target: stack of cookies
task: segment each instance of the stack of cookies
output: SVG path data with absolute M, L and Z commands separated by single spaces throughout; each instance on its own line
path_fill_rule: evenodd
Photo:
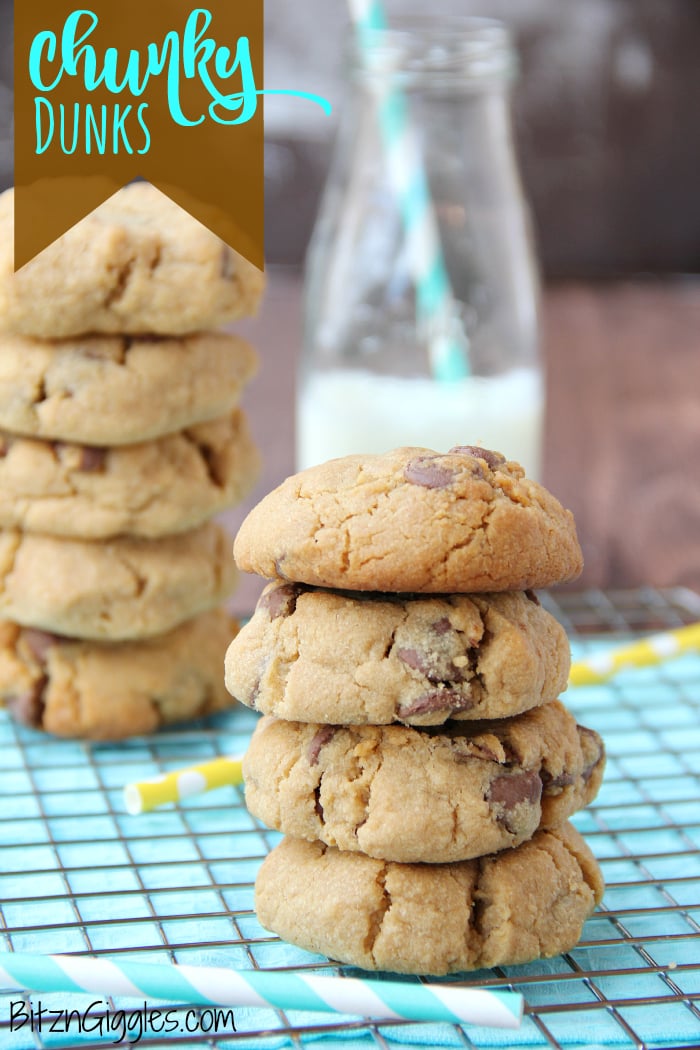
M 557 697 L 566 688 L 570 657 L 566 634 L 531 590 L 576 577 L 583 565 L 572 516 L 543 487 L 525 478 L 521 466 L 488 449 L 460 446 L 445 454 L 414 448 L 334 460 L 291 477 L 257 506 L 244 522 L 233 548 L 238 566 L 269 578 L 254 615 L 227 650 L 225 683 L 236 698 L 262 713 L 244 763 L 247 806 L 256 817 L 286 835 L 259 869 L 255 905 L 261 924 L 293 943 L 367 969 L 438 974 L 523 962 L 572 948 L 603 890 L 595 858 L 567 818 L 594 799 L 603 776 L 604 750 L 597 733 L 579 726 Z
M 242 390 L 256 369 L 256 353 L 241 339 L 213 327 L 255 311 L 263 290 L 263 275 L 150 185 L 137 183 L 122 190 L 24 268 L 13 274 L 13 191 L 0 196 L 0 619 L 0 694 L 18 721 L 58 734 L 110 740 L 151 731 L 162 724 L 208 713 L 231 703 L 220 671 L 226 647 L 237 627 L 220 607 L 237 583 L 227 534 L 210 519 L 248 494 L 259 472 L 259 456 L 239 405 Z

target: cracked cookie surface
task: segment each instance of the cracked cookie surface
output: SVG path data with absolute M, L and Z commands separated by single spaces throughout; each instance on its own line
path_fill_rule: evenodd
M 151 540 L 131 536 L 102 541 L 82 541 L 9 530 L 0 532 L 0 617 L 30 627 L 84 639 L 138 639 L 167 632 L 186 620 L 221 603 L 234 589 L 238 577 L 230 555 L 230 538 L 220 527 L 210 523 L 188 533 Z
M 97 539 L 126 534 L 157 538 L 194 528 L 247 495 L 258 477 L 260 459 L 243 412 L 235 410 L 233 414 L 149 442 L 112 448 L 52 442 L 0 433 L 0 527 L 78 538 Z
M 254 350 L 238 337 L 221 333 L 203 333 L 178 340 L 98 336 L 52 343 L 0 335 L 0 427 L 16 434 L 102 446 L 129 444 L 149 440 L 227 414 L 238 405 L 244 386 L 254 375 L 258 361 Z
M 521 467 L 494 451 L 458 445 L 446 454 L 407 446 L 382 455 L 351 456 L 329 461 L 290 477 L 268 495 L 249 513 L 236 538 L 234 552 L 239 568 L 265 576 L 326 587 L 366 591 L 442 593 L 517 590 L 547 586 L 577 577 L 583 562 L 572 515 L 540 484 L 526 478 Z
M 367 592 L 357 595 L 276 582 L 266 586 L 254 614 L 231 645 L 226 658 L 226 682 L 230 692 L 241 702 L 262 712 L 295 721 L 380 725 L 396 721 L 414 725 L 440 724 L 449 719 L 497 718 L 516 714 L 554 698 L 566 689 L 570 663 L 569 643 L 562 627 L 539 603 L 533 594 L 507 592 L 499 594 L 402 597 Z
M 383 862 L 358 853 L 338 851 L 321 843 L 285 838 L 264 860 L 256 880 L 255 907 L 261 925 L 288 941 L 336 960 L 369 970 L 438 975 L 531 961 L 571 949 L 580 938 L 583 925 L 603 896 L 603 882 L 599 867 L 585 842 L 570 824 L 550 831 L 541 831 L 518 848 L 474 860 L 438 865 Z
M 0 198 L 0 328 L 4 331 L 50 339 L 96 332 L 183 334 L 217 326 L 255 313 L 264 289 L 264 274 L 150 184 L 137 183 L 122 189 L 14 274 L 14 190 L 7 190 Z
M 350 727 L 288 722 L 264 716 L 255 728 L 243 766 L 248 810 L 270 827 L 296 837 L 391 861 L 443 863 L 469 859 L 520 845 L 539 829 L 556 827 L 595 798 L 604 774 L 603 742 L 595 732 L 580 726 L 559 700 L 554 702 L 512 718 L 476 723 L 449 724 L 430 731 L 395 725 Z
M 18 722 L 56 735 L 99 740 L 115 740 L 153 732 L 163 725 L 207 715 L 230 706 L 231 701 L 221 682 L 221 661 L 227 644 L 238 625 L 221 610 L 213 610 L 191 620 L 165 635 L 144 641 L 108 643 L 79 641 L 6 622 L 0 623 L 0 698 Z

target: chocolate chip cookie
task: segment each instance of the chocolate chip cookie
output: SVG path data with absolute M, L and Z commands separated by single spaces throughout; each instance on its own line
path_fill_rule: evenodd
M 544 487 L 526 478 L 521 467 L 495 451 L 458 445 L 445 454 L 422 448 L 401 448 L 382 455 L 357 455 L 329 461 L 290 477 L 258 504 L 243 522 L 234 547 L 238 567 L 264 576 L 326 587 L 365 591 L 441 593 L 517 590 L 547 586 L 578 576 L 583 562 L 572 515 Z
M 266 586 L 254 614 L 231 645 L 226 658 L 226 684 L 233 696 L 261 712 L 296 721 L 383 725 L 397 720 L 412 725 L 434 725 L 450 719 L 496 718 L 516 714 L 556 697 L 566 688 L 570 662 L 569 644 L 563 628 L 539 603 L 533 592 L 506 592 L 499 594 L 402 597 L 368 592 L 361 594 L 313 589 L 306 585 L 275 582 Z
M 208 329 L 256 312 L 264 287 L 264 277 L 261 272 L 153 186 L 141 182 L 123 188 L 14 274 L 14 191 L 9 189 L 0 198 L 0 330 L 45 339 L 62 338 L 89 333 L 150 333 L 180 335 Z
M 152 732 L 164 725 L 206 715 L 231 705 L 221 679 L 221 663 L 225 648 L 238 625 L 223 612 L 218 609 L 198 616 L 165 635 L 139 642 L 84 642 L 7 622 L 0 623 L 0 697 L 18 722 L 56 735 L 100 740 L 115 740 Z
M 596 732 L 579 726 L 562 703 L 555 701 L 516 717 L 479 723 L 450 724 L 431 730 L 397 726 L 337 726 L 290 722 L 266 716 L 258 723 L 244 761 L 247 809 L 269 826 L 290 835 L 391 861 L 443 863 L 468 859 L 520 845 L 540 827 L 555 828 L 596 796 L 603 776 L 605 750 Z
M 238 405 L 244 386 L 256 372 L 257 356 L 251 347 L 236 336 L 218 333 L 203 333 L 181 339 L 152 339 L 141 337 L 97 337 L 53 343 L 0 335 L 0 428 L 21 435 L 101 446 L 123 445 L 149 440 L 227 414 Z
M 9 530 L 0 533 L 0 617 L 30 627 L 84 639 L 138 639 L 164 633 L 192 617 L 221 603 L 233 590 L 238 578 L 230 556 L 230 540 L 226 533 L 211 522 L 196 530 L 155 540 L 124 536 L 103 542 L 75 540 Z
M 438 975 L 520 963 L 570 950 L 580 938 L 583 924 L 603 897 L 603 879 L 593 855 L 575 829 L 567 824 L 551 831 L 541 831 L 517 848 L 477 859 L 449 864 L 398 864 L 287 837 L 265 858 L 256 882 L 255 907 L 261 924 L 286 940 L 344 963 L 372 970 Z
M 0 432 L 0 527 L 85 539 L 98 539 L 127 534 L 153 538 L 190 530 L 246 496 L 257 479 L 260 459 L 243 412 L 237 410 L 221 419 L 199 424 L 150 442 L 107 448 L 20 437 Z

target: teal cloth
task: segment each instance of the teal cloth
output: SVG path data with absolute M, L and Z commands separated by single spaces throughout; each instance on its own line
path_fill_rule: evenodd
M 277 839 L 247 813 L 240 788 L 225 788 L 140 817 L 128 816 L 121 797 L 124 784 L 222 754 L 244 751 L 256 716 L 240 708 L 207 723 L 117 745 L 95 745 L 55 740 L 17 726 L 0 711 L 0 947 L 14 951 L 104 953 L 107 957 L 239 967 L 312 967 L 318 974 L 339 972 L 325 960 L 279 941 L 260 927 L 252 910 L 252 884 L 261 858 Z M 474 986 L 506 977 L 524 994 L 530 1012 L 518 1032 L 419 1024 L 380 1024 L 373 1029 L 394 1047 L 436 1046 L 632 1047 L 636 1040 L 649 1047 L 697 1047 L 700 1037 L 700 655 L 690 654 L 657 667 L 627 671 L 605 686 L 571 689 L 564 698 L 579 720 L 605 736 L 609 757 L 605 782 L 596 803 L 574 820 L 601 861 L 608 886 L 603 906 L 587 924 L 580 945 L 565 957 L 462 977 Z M 235 1009 L 236 1039 L 228 1024 L 217 1037 L 176 1032 L 169 1041 L 186 1049 L 339 1045 L 378 1046 L 370 1021 L 291 1011 L 286 1018 L 272 1010 Z M 75 1023 L 68 1034 L 9 1030 L 10 1005 L 22 996 L 0 990 L 0 1047 L 14 1050 L 116 1043 L 117 1031 L 79 1035 Z M 100 996 L 41 995 L 44 1008 L 84 1010 Z M 574 659 L 610 644 L 595 639 L 573 645 Z M 147 1030 L 138 1046 L 168 1046 L 169 1039 Z M 143 1004 L 121 999 L 108 1007 L 133 1011 Z M 177 1025 L 186 1023 L 184 1009 L 174 1015 Z M 295 1045 L 287 1027 L 302 1031 Z M 166 1003 L 148 1003 L 149 1008 L 170 1009 Z M 601 1008 L 600 1000 L 623 1005 Z

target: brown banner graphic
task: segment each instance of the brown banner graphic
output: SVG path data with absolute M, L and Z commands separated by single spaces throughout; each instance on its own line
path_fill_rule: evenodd
M 262 270 L 263 266 L 264 198 L 263 111 L 263 0 L 206 0 L 199 8 L 189 0 L 85 0 L 84 7 L 65 0 L 15 0 L 15 269 L 23 265 L 122 186 L 140 177 L 152 183 Z

